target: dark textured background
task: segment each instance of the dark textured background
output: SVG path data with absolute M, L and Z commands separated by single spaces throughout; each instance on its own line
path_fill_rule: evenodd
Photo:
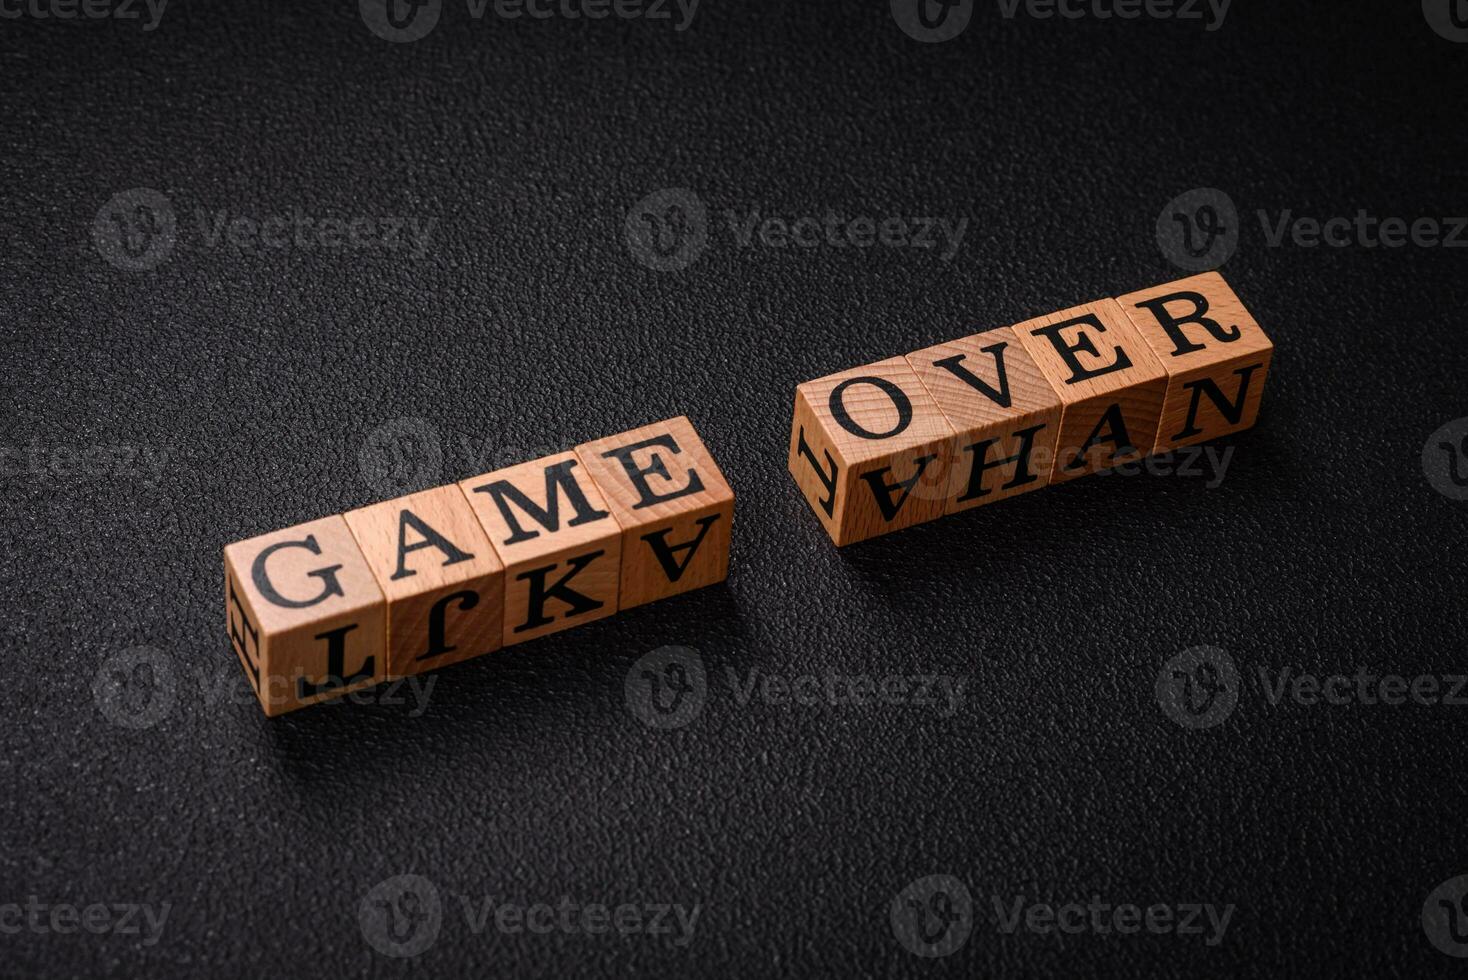
M 705 0 L 689 31 L 638 21 L 472 21 L 456 1 L 425 40 L 391 45 L 368 32 L 354 4 L 173 2 L 159 26 L 0 19 L 0 316 L 5 446 L 0 901 L 172 903 L 160 943 L 121 936 L 0 935 L 4 976 L 481 975 L 1445 975 L 1462 967 L 1430 946 L 1418 918 L 1432 888 L 1467 869 L 1464 708 L 1269 705 L 1255 670 L 1452 672 L 1464 669 L 1464 505 L 1433 491 L 1419 460 L 1429 433 L 1468 411 L 1460 308 L 1468 298 L 1461 250 L 1268 247 L 1255 212 L 1426 217 L 1467 213 L 1464 113 L 1468 48 L 1431 32 L 1417 3 L 1237 4 L 1217 33 L 1195 22 L 1006 20 L 985 0 L 960 38 L 927 46 L 899 31 L 885 1 Z M 377 427 L 404 418 L 439 436 L 443 483 L 677 413 L 691 416 L 739 495 L 729 583 L 436 674 L 427 713 L 385 704 L 310 709 L 270 723 L 247 701 L 223 632 L 220 549 L 227 542 L 380 499 L 368 468 Z M 1278 345 L 1259 427 L 1238 437 L 1223 485 L 1186 477 L 1090 478 L 837 552 L 797 494 L 783 462 L 793 386 L 829 372 L 1183 275 L 1160 252 L 1154 224 L 1170 198 L 1200 185 L 1225 189 L 1240 209 L 1243 237 L 1224 273 Z M 1238 905 L 1226 938 L 1004 935 L 993 927 L 989 895 Z M 474 934 L 455 897 L 702 904 L 698 931 L 685 949 L 643 937 Z M 197 212 L 410 217 L 438 221 L 426 254 L 208 248 L 195 223 Z M 945 216 L 972 222 L 954 262 L 915 248 L 738 248 L 721 212 Z M 740 705 L 726 678 L 755 668 L 782 676 L 937 673 L 970 677 L 966 701 L 952 718 L 921 707 Z M 708 250 L 683 272 L 655 272 L 634 261 L 622 234 L 628 208 L 660 187 L 691 188 L 714 215 Z M 363 941 L 358 907 L 372 885 L 403 872 L 426 875 L 446 897 L 441 937 L 415 961 L 389 960 Z M 946 960 L 919 960 L 893 938 L 887 904 L 910 881 L 954 874 L 981 900 L 969 943 Z M 1199 643 L 1229 650 L 1245 679 L 1233 717 L 1206 732 L 1180 728 L 1160 710 L 1152 685 L 1167 659 Z M 697 648 L 711 675 L 703 713 L 679 731 L 649 730 L 624 705 L 624 679 L 639 656 L 666 644 Z M 179 215 L 177 246 L 156 269 L 130 273 L 102 261 L 92 223 L 112 195 L 143 186 L 165 194 Z M 93 686 L 109 657 L 151 646 L 176 690 L 156 725 L 113 724 Z M 119 445 L 169 454 L 157 482 L 131 471 L 71 473 L 66 454 Z

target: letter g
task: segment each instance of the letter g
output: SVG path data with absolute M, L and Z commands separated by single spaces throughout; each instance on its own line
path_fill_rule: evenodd
M 301 540 L 279 542 L 262 550 L 255 559 L 252 566 L 252 578 L 254 586 L 266 600 L 277 606 L 295 609 L 311 607 L 333 596 L 343 596 L 344 592 L 336 575 L 342 565 L 338 564 L 306 573 L 309 577 L 317 577 L 323 581 L 323 589 L 316 597 L 306 600 L 294 600 L 286 598 L 273 586 L 266 572 L 266 562 L 275 552 L 289 548 L 302 548 L 318 556 L 322 552 L 313 534 Z

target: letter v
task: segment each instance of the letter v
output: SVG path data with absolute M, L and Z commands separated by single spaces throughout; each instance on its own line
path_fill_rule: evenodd
M 1008 343 L 1002 341 L 981 349 L 984 353 L 992 355 L 995 362 L 999 386 L 997 390 L 971 372 L 963 363 L 966 355 L 960 354 L 933 362 L 933 366 L 945 369 L 954 376 L 982 393 L 992 401 L 1005 408 L 1011 407 L 1012 402 L 1003 353 Z

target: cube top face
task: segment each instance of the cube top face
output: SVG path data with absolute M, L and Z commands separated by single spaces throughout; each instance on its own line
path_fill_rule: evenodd
M 577 446 L 575 451 L 593 482 L 603 492 L 606 505 L 623 528 L 631 529 L 698 510 L 731 504 L 735 495 L 688 419 L 682 416 Z
M 1170 376 L 1227 360 L 1273 351 L 1273 344 L 1218 272 L 1209 272 L 1119 297 L 1118 302 L 1137 330 L 1159 358 Z
M 507 566 L 619 536 L 622 529 L 610 511 L 605 498 L 575 452 L 568 451 L 461 481 L 459 486 L 503 563 Z
M 460 488 L 450 485 L 363 507 L 343 515 L 389 603 L 503 571 L 504 567 Z
M 384 602 L 384 597 L 344 518 L 336 515 L 227 545 L 223 555 L 237 587 L 245 594 L 257 620 L 256 626 L 267 635 L 279 634 L 328 619 L 358 613 Z
M 1013 329 L 1006 326 L 908 354 L 910 363 L 958 434 L 946 513 L 954 513 L 1048 486 L 1063 402 Z
M 797 386 L 788 457 L 789 470 L 834 542 L 840 547 L 942 516 L 949 491 L 955 444 L 955 431 L 904 357 L 897 357 Z
M 727 579 L 734 494 L 687 418 L 679 417 L 578 446 L 576 450 L 623 530 L 618 605 L 623 610 Z
M 907 354 L 911 367 L 954 429 L 962 431 L 1025 417 L 1059 408 L 1063 401 L 1012 328 L 1005 326 Z
M 1063 401 L 1068 404 L 1117 392 L 1123 389 L 1165 379 L 1166 373 L 1156 355 L 1115 300 L 1105 299 L 1021 323 L 1012 328 Z
M 853 466 L 917 449 L 954 436 L 954 430 L 905 357 L 896 357 L 797 385 L 797 399 L 803 399 L 815 421 L 823 428 L 828 445 L 846 465 Z
M 1209 273 L 1126 295 L 1118 300 L 1138 331 L 1156 351 L 1168 374 L 1168 390 L 1154 452 L 1195 444 L 1251 427 L 1256 421 L 1273 351 L 1272 343 L 1219 274 Z

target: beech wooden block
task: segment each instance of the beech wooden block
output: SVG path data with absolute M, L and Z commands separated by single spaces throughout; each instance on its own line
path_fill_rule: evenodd
M 913 352 L 906 359 L 957 435 L 956 458 L 946 502 L 946 513 L 958 512 L 1047 486 L 1050 480 L 1061 423 L 1062 400 L 1011 327 L 1003 327 Z
M 505 593 L 504 567 L 463 493 L 452 484 L 361 508 L 343 515 L 387 601 L 387 675 L 389 679 L 453 664 L 502 647 Z
M 622 529 L 609 510 L 607 502 L 574 452 L 564 452 L 462 481 L 459 486 L 505 566 L 505 612 L 503 642 L 507 646 L 613 615 L 618 609 Z
M 734 494 L 688 419 L 682 416 L 575 447 L 576 454 L 607 502 L 607 506 L 622 529 L 619 609 L 626 609 L 727 579 Z
M 1105 299 L 1018 324 L 1013 329 L 1064 403 L 1051 482 L 1067 480 L 1144 458 L 1156 442 L 1168 377 L 1156 355 L 1115 300 Z
M 223 549 L 227 632 L 266 714 L 272 716 L 380 682 L 386 671 L 386 600 L 343 517 L 333 516 L 230 544 Z
M 1256 422 L 1274 345 L 1218 272 L 1211 272 L 1119 297 L 1119 304 L 1167 371 L 1167 389 L 1154 453 L 1189 445 L 1251 427 Z
M 841 546 L 927 521 L 944 514 L 954 458 L 955 432 L 905 358 L 895 357 L 797 386 L 787 466 L 833 541 Z

